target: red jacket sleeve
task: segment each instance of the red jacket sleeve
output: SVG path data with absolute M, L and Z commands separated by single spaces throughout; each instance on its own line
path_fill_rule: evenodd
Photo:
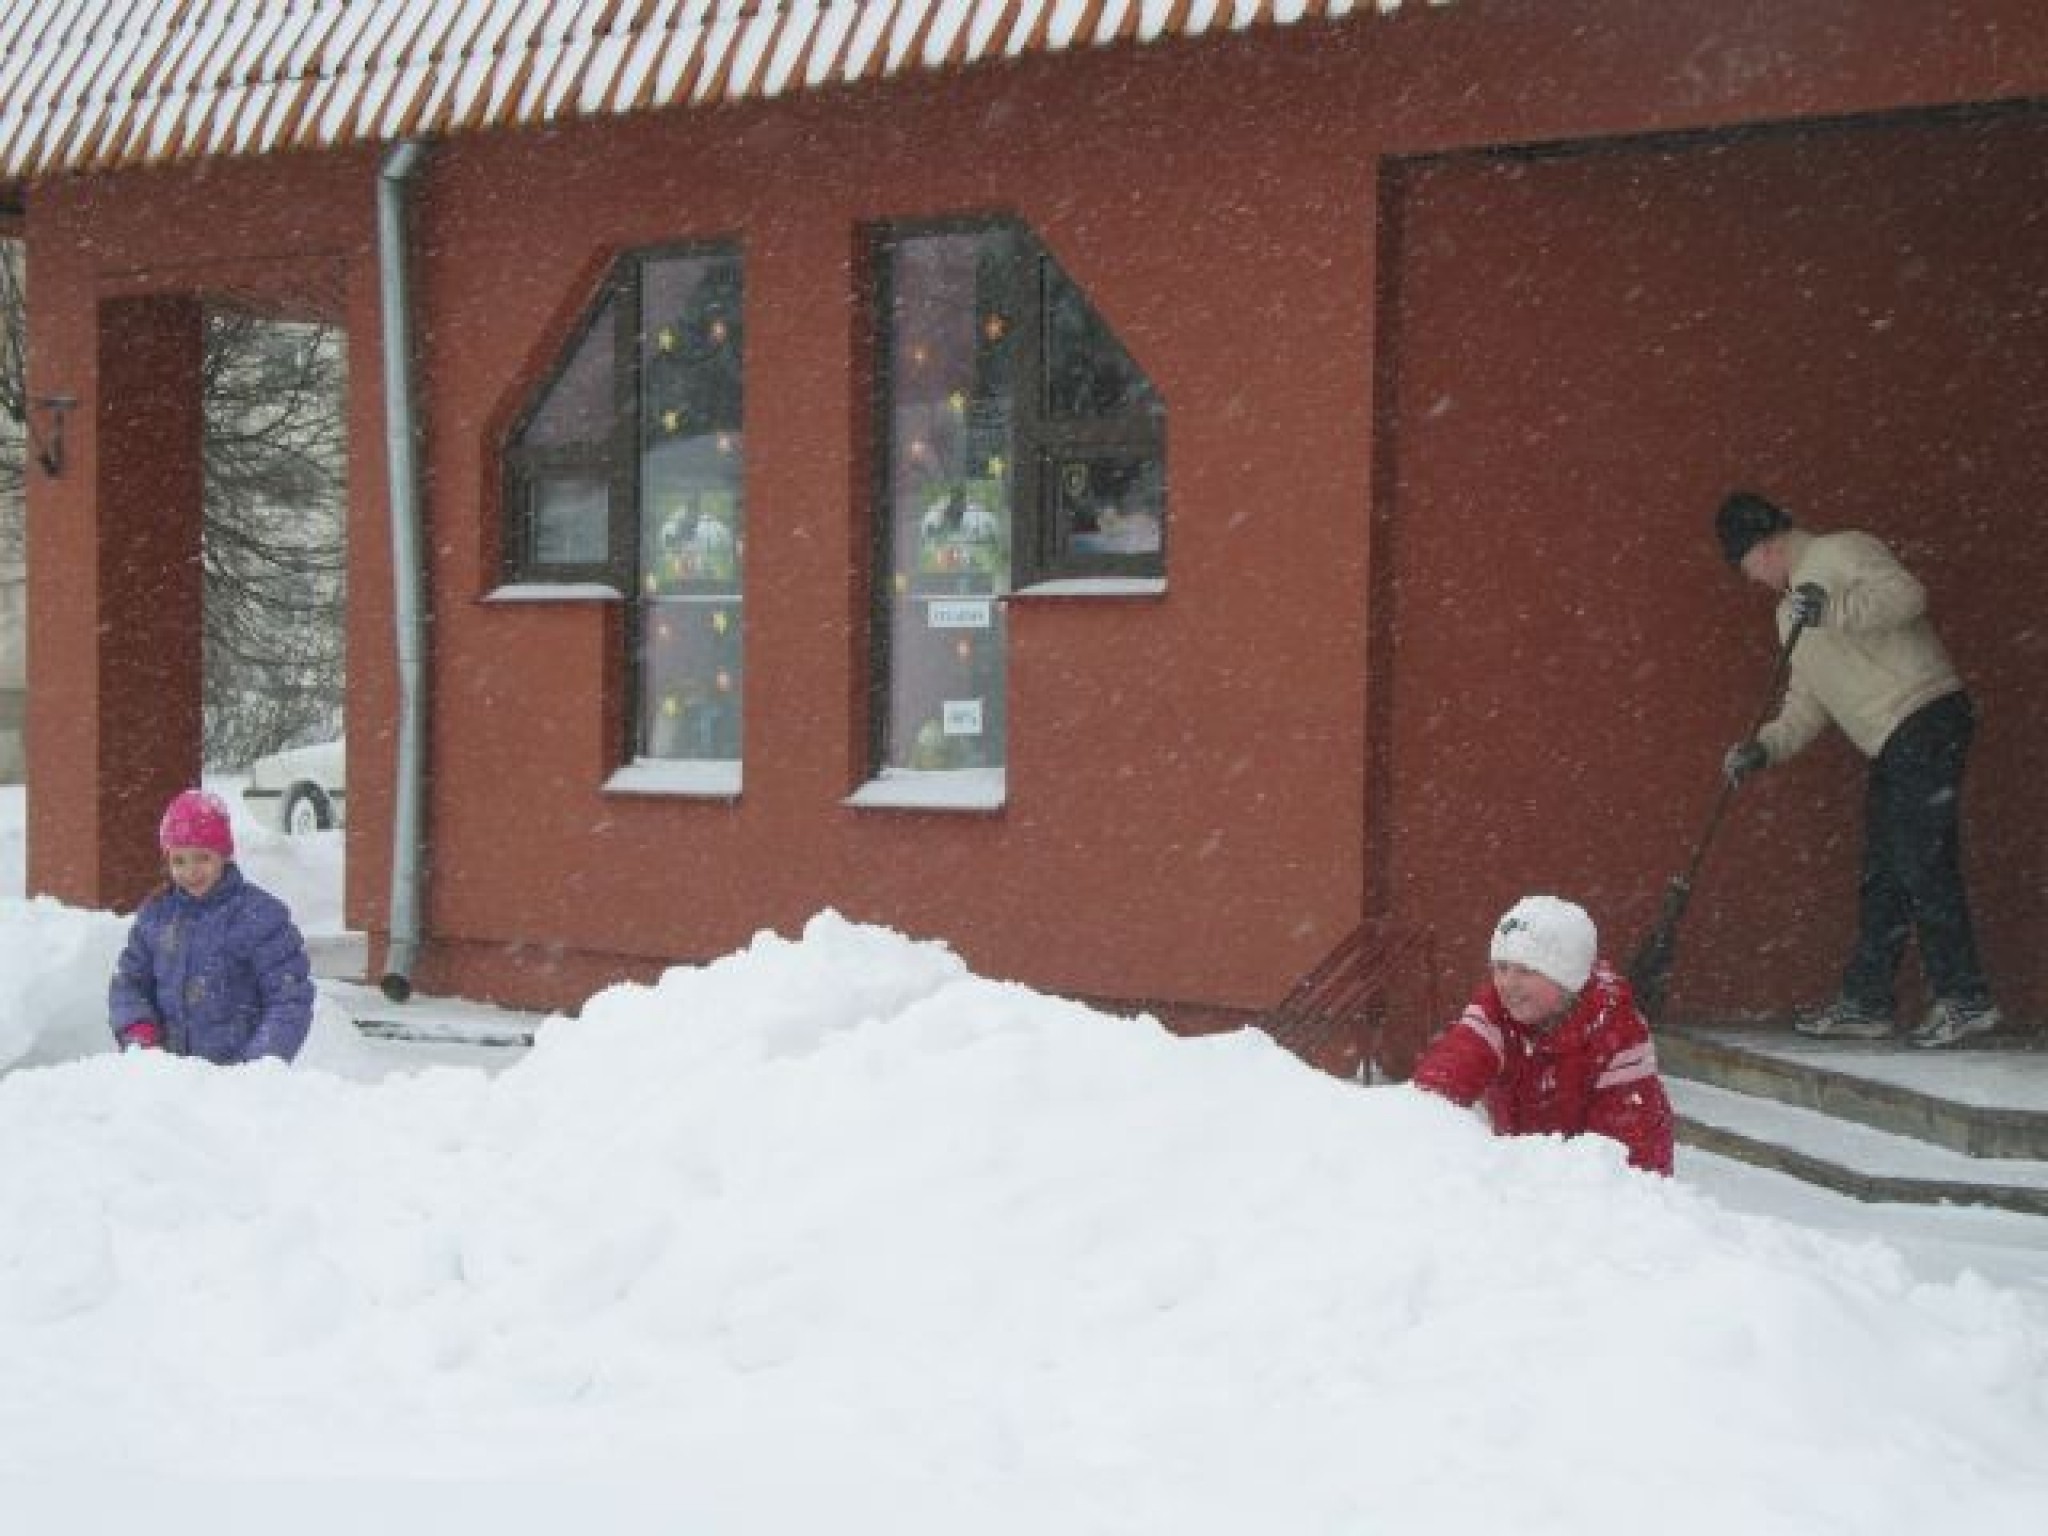
M 1493 1084 L 1506 1060 L 1498 1029 L 1486 1015 L 1482 994 L 1469 1003 L 1463 1013 L 1431 1042 L 1418 1060 L 1411 1081 L 1417 1086 L 1468 1107 L 1478 1102 Z
M 1622 1143 L 1633 1167 L 1660 1174 L 1671 1174 L 1674 1160 L 1674 1115 L 1658 1071 L 1655 1051 L 1648 1027 L 1625 992 L 1610 1031 L 1604 1032 L 1598 1070 L 1587 1109 L 1586 1130 Z

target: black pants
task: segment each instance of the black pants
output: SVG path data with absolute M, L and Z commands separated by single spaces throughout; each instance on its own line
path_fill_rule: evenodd
M 1958 691 L 1923 707 L 1896 728 L 1869 768 L 1857 938 L 1843 978 L 1843 997 L 1886 1013 L 1895 1006 L 1894 978 L 1910 936 L 1918 940 L 1922 970 L 1936 998 L 1972 1004 L 1988 1002 L 1961 875 L 1959 821 L 1961 782 L 1974 727 L 1973 711 L 1967 695 Z

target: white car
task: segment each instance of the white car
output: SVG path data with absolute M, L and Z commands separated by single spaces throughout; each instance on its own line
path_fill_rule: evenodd
M 253 761 L 248 768 L 248 782 L 242 793 L 245 804 L 255 819 L 267 827 L 286 834 L 303 835 L 343 826 L 346 822 L 346 754 L 344 738 L 276 752 Z

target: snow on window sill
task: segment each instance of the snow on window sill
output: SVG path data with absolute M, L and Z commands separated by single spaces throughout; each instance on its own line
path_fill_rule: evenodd
M 1006 800 L 1006 771 L 1001 768 L 926 771 L 884 768 L 880 776 L 862 785 L 843 802 L 851 807 L 976 812 L 1002 810 Z
M 742 790 L 742 764 L 735 760 L 673 760 L 640 758 L 616 770 L 603 785 L 606 792 L 643 795 L 664 795 L 711 798 L 737 798 Z
M 484 602 L 622 602 L 625 596 L 617 588 L 603 583 L 539 583 L 521 582 L 501 585 L 484 595 Z
M 1080 577 L 1044 581 L 1015 589 L 1010 595 L 1014 597 L 1035 598 L 1160 596 L 1165 593 L 1167 586 L 1165 578 L 1107 577 Z

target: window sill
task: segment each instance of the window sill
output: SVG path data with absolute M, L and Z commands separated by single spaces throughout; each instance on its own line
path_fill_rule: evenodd
M 485 594 L 482 600 L 491 603 L 570 602 L 623 602 L 625 596 L 615 587 L 602 583 L 571 582 L 559 583 L 535 583 L 522 582 L 504 584 Z
M 642 759 L 618 768 L 603 785 L 605 792 L 638 795 L 733 799 L 740 797 L 742 786 L 742 763 L 734 761 Z
M 1115 598 L 1163 596 L 1167 588 L 1166 578 L 1116 577 L 1079 577 L 1048 580 L 1012 590 L 1011 597 L 1031 599 L 1046 598 L 1103 597 Z
M 861 786 L 842 803 L 857 809 L 898 809 L 982 813 L 1002 810 L 1006 801 L 1006 771 L 1001 768 L 923 771 L 885 768 L 879 777 Z

